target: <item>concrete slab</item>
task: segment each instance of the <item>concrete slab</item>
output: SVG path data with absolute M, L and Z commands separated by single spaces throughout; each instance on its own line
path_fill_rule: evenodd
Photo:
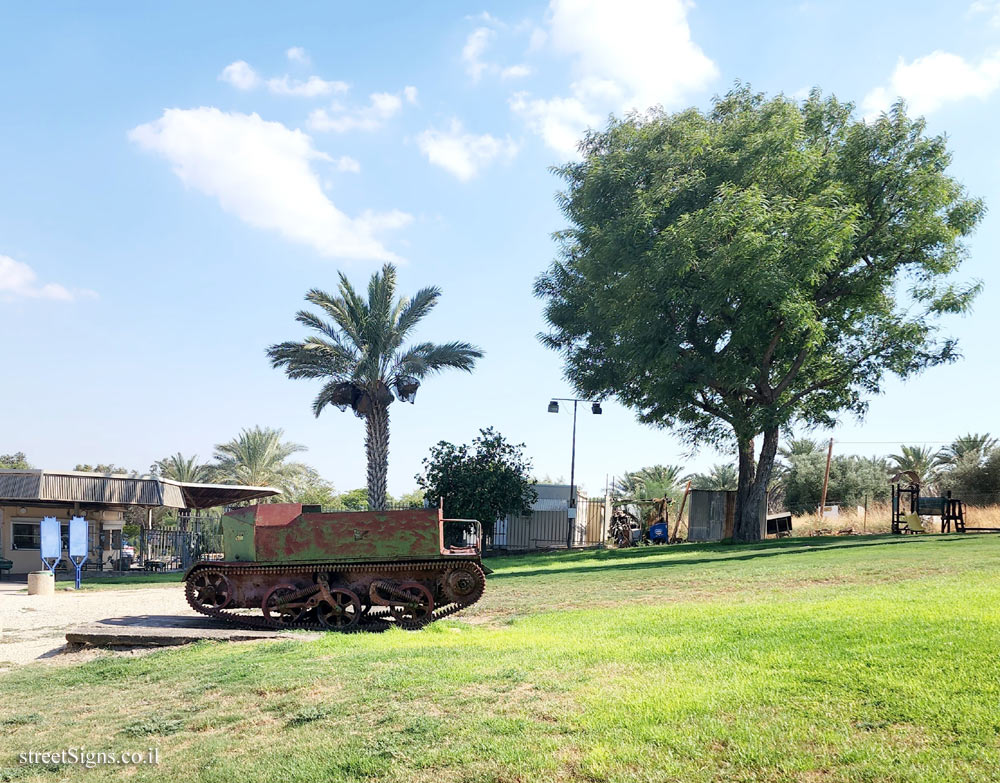
M 274 630 L 245 628 L 200 616 L 170 615 L 139 615 L 105 619 L 91 624 L 76 626 L 66 632 L 65 636 L 67 643 L 106 647 L 133 646 L 169 646 L 186 644 L 203 640 L 226 641 L 234 642 L 273 639 L 289 639 L 306 640 L 320 638 L 320 633 L 292 633 Z

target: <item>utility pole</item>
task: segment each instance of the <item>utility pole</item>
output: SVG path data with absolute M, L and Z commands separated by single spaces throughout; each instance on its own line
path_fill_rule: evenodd
M 572 540 L 576 517 L 575 478 L 575 446 L 578 400 L 573 400 L 574 404 L 573 415 L 573 427 L 572 442 L 571 463 L 570 494 L 568 504 L 567 550 L 572 549 Z
M 824 515 L 827 495 L 834 439 L 830 437 L 823 486 L 821 496 L 821 501 L 819 511 L 819 515 L 822 520 Z

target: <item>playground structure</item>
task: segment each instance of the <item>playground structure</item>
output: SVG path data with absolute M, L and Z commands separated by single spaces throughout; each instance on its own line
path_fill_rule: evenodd
M 914 471 L 903 471 L 890 478 L 891 490 L 891 533 L 896 534 L 915 534 L 923 532 L 922 516 L 935 516 L 940 518 L 941 533 L 957 533 L 1000 533 L 1000 528 L 988 527 L 971 527 L 967 525 L 965 504 L 961 499 L 953 498 L 950 490 L 941 496 L 921 496 L 921 486 L 919 477 Z

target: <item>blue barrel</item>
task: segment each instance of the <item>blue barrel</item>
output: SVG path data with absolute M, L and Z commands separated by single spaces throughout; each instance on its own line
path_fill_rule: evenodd
M 667 523 L 663 522 L 659 522 L 650 526 L 648 533 L 650 541 L 656 543 L 667 543 L 669 540 L 669 527 Z

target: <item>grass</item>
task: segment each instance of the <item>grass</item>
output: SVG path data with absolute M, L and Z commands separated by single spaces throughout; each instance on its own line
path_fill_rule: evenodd
M 81 581 L 81 590 L 128 589 L 150 586 L 159 586 L 182 583 L 184 572 L 139 572 L 135 574 L 116 576 L 96 576 L 84 572 Z M 55 584 L 56 590 L 75 590 L 75 585 L 73 574 L 67 575 L 60 573 Z
M 697 545 L 495 558 L 487 594 L 475 608 L 417 633 L 327 635 L 318 641 L 196 645 L 134 658 L 110 656 L 72 667 L 27 666 L 0 677 L 0 780 L 57 781 L 80 774 L 69 765 L 19 767 L 16 753 L 34 749 L 159 750 L 159 766 L 97 767 L 86 772 L 88 780 L 435 781 L 992 781 L 1000 776 L 1000 536 L 790 538 L 751 546 Z
M 891 507 L 887 504 L 872 504 L 865 515 L 862 507 L 842 506 L 837 517 L 827 515 L 821 518 L 815 513 L 796 516 L 793 521 L 794 535 L 808 535 L 814 531 L 825 530 L 835 532 L 846 529 L 851 529 L 856 533 L 876 534 L 881 533 L 889 533 L 891 528 Z M 989 527 L 1000 528 L 1000 505 L 989 505 L 983 506 L 965 505 L 966 525 L 972 527 Z M 940 520 L 936 517 L 926 517 L 924 521 L 924 530 L 932 533 L 940 531 Z

